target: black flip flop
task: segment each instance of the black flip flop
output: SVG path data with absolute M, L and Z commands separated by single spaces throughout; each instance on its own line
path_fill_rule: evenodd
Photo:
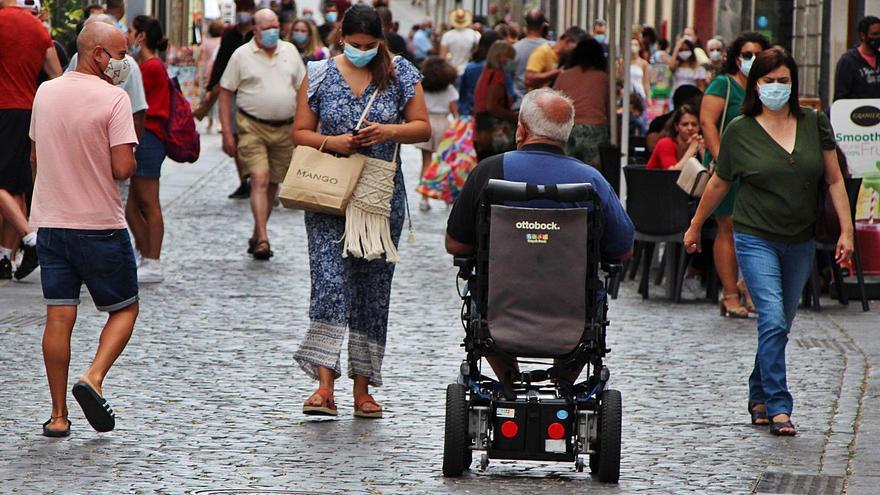
M 89 385 L 83 381 L 79 381 L 73 386 L 72 393 L 82 409 L 86 418 L 94 429 L 99 432 L 107 432 L 112 431 L 115 427 L 115 416 L 107 401 L 103 398 Z
M 274 252 L 271 250 L 270 245 L 268 240 L 258 240 L 254 246 L 254 250 L 252 255 L 256 260 L 260 260 L 265 261 L 269 259 L 274 256 Z M 263 245 L 265 245 L 265 249 L 261 249 Z
M 55 438 L 59 438 L 66 437 L 70 435 L 70 430 L 71 424 L 70 420 L 66 419 L 67 423 L 67 428 L 64 430 L 52 430 L 47 427 L 55 418 L 51 418 L 43 424 L 42 435 L 48 437 Z

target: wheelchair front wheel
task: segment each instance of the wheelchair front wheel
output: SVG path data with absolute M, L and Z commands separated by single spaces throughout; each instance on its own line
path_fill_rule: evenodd
M 445 428 L 444 449 L 442 470 L 445 477 L 456 477 L 461 476 L 464 470 L 469 468 L 472 461 L 472 452 L 469 447 L 468 432 L 468 407 L 466 395 L 466 388 L 460 384 L 451 384 L 447 386 L 446 397 L 446 407 Z
M 590 471 L 596 473 L 602 483 L 618 483 L 620 470 L 621 446 L 622 404 L 622 398 L 619 391 L 609 389 L 602 393 L 599 409 L 599 426 L 598 430 L 599 442 L 597 453 L 590 456 Z

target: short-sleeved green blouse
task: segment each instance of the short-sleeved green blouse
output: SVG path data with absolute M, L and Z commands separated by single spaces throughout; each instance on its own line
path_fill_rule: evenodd
M 823 150 L 835 149 L 835 142 L 830 122 L 824 113 L 804 108 L 804 116 L 797 122 L 796 139 L 791 155 L 775 141 L 753 117 L 741 116 L 732 121 L 723 134 L 715 171 L 721 179 L 729 182 L 739 179 L 741 184 L 733 211 L 734 230 L 762 237 L 772 241 L 791 243 L 803 242 L 812 238 L 817 214 L 819 184 L 824 175 L 824 161 Z

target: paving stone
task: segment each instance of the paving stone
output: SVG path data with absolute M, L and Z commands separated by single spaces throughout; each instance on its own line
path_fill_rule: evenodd
M 225 198 L 235 184 L 230 161 L 219 158 L 217 137 L 207 136 L 202 149 L 213 164 L 167 211 L 163 263 L 170 275 L 166 283 L 142 287 L 141 313 L 132 340 L 105 382 L 106 395 L 117 414 L 117 430 L 100 436 L 91 430 L 74 400 L 70 400 L 72 435 L 66 439 L 45 439 L 38 434 L 50 406 L 40 351 L 41 320 L 27 320 L 43 313 L 39 300 L 13 308 L 22 324 L 11 329 L 0 326 L 0 375 L 8 392 L 0 416 L 0 491 L 15 493 L 179 493 L 207 490 L 259 489 L 330 493 L 632 493 L 746 493 L 764 470 L 819 474 L 823 454 L 834 460 L 834 475 L 843 476 L 840 454 L 846 446 L 827 442 L 845 371 L 846 346 L 789 345 L 789 382 L 796 401 L 797 437 L 781 439 L 747 423 L 746 384 L 756 346 L 755 321 L 721 319 L 713 305 L 640 299 L 632 282 L 623 285 L 620 298 L 612 303 L 608 365 L 624 401 L 622 468 L 620 486 L 605 486 L 565 464 L 493 461 L 486 472 L 472 472 L 455 481 L 441 477 L 445 385 L 454 379 L 461 361 L 459 307 L 451 258 L 443 252 L 443 233 L 448 210 L 441 205 L 424 214 L 413 208 L 417 243 L 402 243 L 393 289 L 384 386 L 375 396 L 386 406 L 385 418 L 376 422 L 353 419 L 349 380 L 343 379 L 336 390 L 341 417 L 336 421 L 317 421 L 301 416 L 301 403 L 315 387 L 291 360 L 308 324 L 309 279 L 303 213 L 276 208 L 268 229 L 276 255 L 269 263 L 254 261 L 244 253 L 252 224 L 248 203 Z M 74 332 L 70 382 L 87 367 L 105 317 L 85 298 Z M 813 313 L 801 313 L 791 335 L 814 342 L 839 338 Z M 413 190 L 420 163 L 416 149 L 403 147 L 408 190 Z M 1 295 L 27 286 L 0 286 Z M 2 308 L 0 322 L 10 314 Z

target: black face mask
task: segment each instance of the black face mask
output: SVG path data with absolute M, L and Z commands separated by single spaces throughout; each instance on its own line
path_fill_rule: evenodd
M 880 52 L 880 38 L 876 38 L 868 37 L 866 39 L 866 44 L 876 53 Z

